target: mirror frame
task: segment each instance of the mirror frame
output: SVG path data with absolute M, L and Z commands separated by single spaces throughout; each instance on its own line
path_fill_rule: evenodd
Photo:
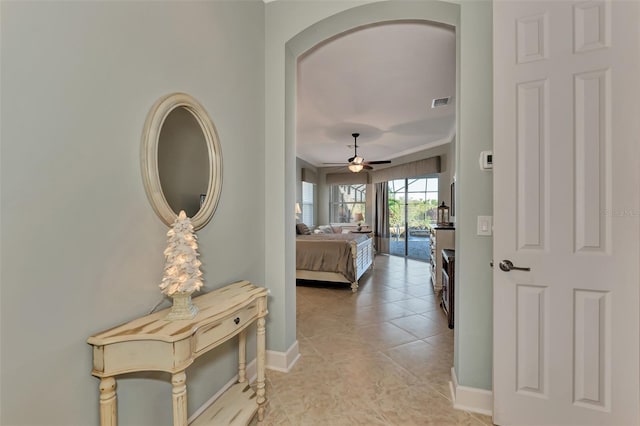
M 174 212 L 172 208 L 167 201 L 162 190 L 158 167 L 158 151 L 159 139 L 163 125 L 168 115 L 174 110 L 181 107 L 186 109 L 194 116 L 202 131 L 207 145 L 209 170 L 209 180 L 205 200 L 200 209 L 191 219 L 194 230 L 198 230 L 205 226 L 212 218 L 217 208 L 220 199 L 222 187 L 222 151 L 216 129 L 210 117 L 202 105 L 189 94 L 177 92 L 162 97 L 155 102 L 147 116 L 142 134 L 141 153 L 141 168 L 145 192 L 155 212 L 167 226 L 172 226 L 179 212 Z

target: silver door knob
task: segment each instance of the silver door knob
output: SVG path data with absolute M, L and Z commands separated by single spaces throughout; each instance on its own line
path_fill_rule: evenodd
M 508 272 L 512 270 L 528 271 L 532 270 L 528 267 L 517 267 L 509 260 L 504 260 L 499 263 L 499 268 L 503 271 Z

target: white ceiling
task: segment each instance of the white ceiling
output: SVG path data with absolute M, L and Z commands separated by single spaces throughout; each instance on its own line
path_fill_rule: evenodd
M 296 144 L 297 156 L 317 167 L 322 167 L 327 163 L 344 162 L 354 154 L 352 133 L 359 132 L 358 153 L 367 160 L 385 160 L 416 152 L 452 141 L 455 129 L 455 32 L 453 27 L 415 22 L 394 22 L 365 27 L 346 33 L 315 47 L 300 58 L 298 63 L 297 114 Z M 451 96 L 448 106 L 431 109 L 432 99 Z

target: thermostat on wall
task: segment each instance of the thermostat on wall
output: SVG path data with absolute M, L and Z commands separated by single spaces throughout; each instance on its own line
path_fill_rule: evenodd
M 482 151 L 479 158 L 480 168 L 483 170 L 491 170 L 493 167 L 493 158 L 492 151 Z

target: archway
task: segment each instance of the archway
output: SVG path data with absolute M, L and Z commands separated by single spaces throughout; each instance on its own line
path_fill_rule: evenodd
M 362 26 L 389 21 L 423 21 L 458 26 L 460 5 L 442 2 L 378 2 L 351 8 L 333 3 L 317 5 L 315 12 L 303 10 L 301 6 L 292 7 L 292 3 L 279 5 L 275 2 L 268 4 L 275 9 L 267 15 L 267 29 L 266 103 L 267 115 L 265 125 L 266 135 L 265 158 L 267 166 L 265 170 L 266 186 L 270 195 L 266 201 L 266 261 L 265 265 L 267 284 L 272 290 L 274 302 L 270 308 L 272 325 L 269 343 L 270 350 L 284 352 L 286 360 L 294 360 L 297 353 L 295 330 L 295 238 L 293 233 L 287 231 L 295 227 L 295 218 L 293 214 L 295 203 L 295 109 L 296 61 L 300 55 L 317 45 L 342 33 Z M 290 20 L 298 14 L 305 18 L 294 22 Z M 287 30 L 292 31 L 290 38 L 287 34 Z M 340 6 L 344 10 L 335 10 Z M 275 33 L 270 36 L 271 29 Z
M 492 175 L 478 168 L 478 152 L 492 149 L 493 131 L 492 15 L 493 10 L 491 1 L 465 1 L 455 4 L 443 1 L 410 1 L 378 2 L 353 7 L 353 3 L 339 2 L 299 2 L 277 1 L 267 3 L 265 17 L 265 192 L 269 194 L 265 201 L 265 285 L 271 289 L 268 347 L 282 361 L 282 369 L 288 368 L 298 355 L 295 321 L 296 310 L 294 213 L 295 199 L 295 79 L 296 59 L 300 54 L 323 40 L 362 25 L 393 20 L 422 20 L 445 23 L 457 27 L 457 89 L 456 174 L 456 224 L 467 231 L 456 233 L 456 250 L 465 261 L 456 263 L 456 274 L 461 285 L 456 302 L 465 305 L 455 311 L 465 313 L 456 321 L 454 365 L 457 376 L 451 377 L 455 385 L 461 385 L 455 396 L 467 408 L 486 413 L 491 411 L 492 365 L 492 269 L 488 267 L 492 254 L 492 238 L 478 238 L 475 233 L 477 215 L 492 214 Z

